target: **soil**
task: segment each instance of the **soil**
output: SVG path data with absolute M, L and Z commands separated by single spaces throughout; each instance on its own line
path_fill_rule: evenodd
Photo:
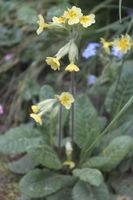
M 11 172 L 10 172 L 8 168 L 6 159 L 4 157 L 0 156 L 0 200 L 16 200 L 19 195 L 19 191 L 18 187 L 19 177 L 14 174 Z

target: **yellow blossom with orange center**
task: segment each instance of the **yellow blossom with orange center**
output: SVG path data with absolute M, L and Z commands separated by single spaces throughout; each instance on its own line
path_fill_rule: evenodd
M 131 49 L 132 43 L 130 36 L 127 34 L 124 36 L 123 34 L 120 39 L 118 39 L 114 40 L 113 44 L 115 48 L 116 47 L 121 53 L 125 54 Z
M 82 16 L 80 19 L 80 23 L 84 26 L 82 27 L 86 28 L 90 26 L 95 23 L 95 15 L 94 14 L 90 14 L 91 15 Z
M 63 92 L 63 94 L 62 92 L 60 96 L 58 96 L 60 102 L 66 109 L 70 109 L 72 104 L 73 102 L 74 104 L 74 99 L 71 93 L 67 92 Z
M 67 9 L 69 10 L 64 12 L 64 17 L 68 20 L 68 24 L 71 25 L 79 23 L 80 19 L 83 14 L 82 15 L 81 9 L 75 6 L 74 5 L 71 9 Z

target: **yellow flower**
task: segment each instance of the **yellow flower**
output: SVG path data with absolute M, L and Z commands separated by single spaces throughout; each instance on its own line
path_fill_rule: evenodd
M 72 71 L 77 72 L 80 70 L 77 65 L 76 65 L 72 63 L 70 63 L 65 69 L 65 71 L 74 72 Z
M 80 19 L 80 23 L 84 26 L 82 27 L 88 28 L 86 27 L 90 26 L 95 23 L 95 15 L 94 14 L 89 14 L 91 15 L 82 16 Z
M 30 114 L 30 118 L 31 116 L 35 121 L 41 125 L 42 125 L 42 121 L 41 117 L 46 113 L 50 111 L 51 111 L 52 107 L 57 101 L 57 99 L 53 98 L 49 99 L 47 99 L 38 103 L 39 104 L 33 105 L 32 104 L 31 108 L 33 112 L 33 113 Z
M 58 97 L 60 102 L 66 109 L 70 109 L 71 107 L 71 105 L 74 101 L 74 99 L 72 95 L 68 92 L 64 92 Z
M 72 169 L 75 167 L 75 163 L 73 161 L 69 160 L 65 161 L 63 164 L 64 166 L 68 166 L 71 170 Z
M 39 108 L 37 105 L 32 105 L 31 108 L 33 112 L 34 113 L 38 113 L 40 109 Z
M 37 32 L 38 36 L 42 31 L 43 33 L 44 28 L 47 28 L 49 26 L 46 22 L 45 24 L 45 21 L 42 15 L 40 15 L 42 14 L 38 15 L 39 20 L 37 22 L 39 26 L 39 27 L 36 32 Z
M 41 115 L 33 113 L 31 113 L 30 116 L 32 118 L 38 123 L 41 125 L 42 125 L 42 122 Z
M 116 47 L 121 53 L 126 54 L 128 51 L 129 49 L 130 51 L 132 43 L 130 36 L 127 34 L 124 36 L 123 34 L 120 39 L 119 39 L 114 40 L 113 44 L 115 48 Z
M 101 41 L 103 48 L 107 54 L 110 54 L 110 48 L 112 44 L 112 42 L 109 42 L 107 41 L 103 38 L 101 38 Z
M 68 20 L 68 24 L 71 25 L 79 23 L 80 19 L 80 18 L 83 14 L 82 15 L 81 9 L 74 6 L 70 9 L 67 9 L 69 10 L 64 12 L 64 17 Z
M 52 19 L 54 23 L 63 24 L 65 23 L 65 18 L 63 17 L 53 17 L 53 19 Z
M 46 59 L 46 63 L 51 66 L 51 68 L 55 71 L 56 70 L 60 70 L 60 63 L 58 58 L 51 57 L 47 57 Z

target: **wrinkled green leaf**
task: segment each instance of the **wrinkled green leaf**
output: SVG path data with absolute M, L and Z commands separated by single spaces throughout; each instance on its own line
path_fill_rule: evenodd
M 53 169 L 59 169 L 63 166 L 62 165 L 56 153 L 53 148 L 46 144 L 42 144 L 44 145 L 41 145 L 36 148 L 31 148 L 33 147 L 29 148 L 29 150 L 28 151 L 31 156 L 34 160 L 47 167 Z
M 23 89 L 22 87 L 21 97 L 25 100 L 27 101 L 33 99 L 31 98 L 35 98 L 38 94 L 39 92 L 39 88 L 40 88 L 38 84 L 35 80 L 31 79 L 29 81 L 29 79 L 25 81 L 24 85 L 22 85 Z
M 53 98 L 54 98 L 55 92 L 54 94 L 54 90 L 51 86 L 47 85 L 45 85 L 41 87 L 39 94 L 40 101 L 42 101 L 46 99 Z
M 68 6 L 69 6 L 67 2 L 64 1 L 63 5 L 61 1 L 60 4 L 59 4 L 56 6 L 51 6 L 48 10 L 47 15 L 47 19 L 50 20 L 55 16 L 57 16 L 58 17 L 63 15 L 64 11 L 64 9 L 65 11 Z
M 103 177 L 100 171 L 96 169 L 86 168 L 82 168 L 84 169 L 75 169 L 73 172 L 74 176 L 78 177 L 81 181 L 84 181 L 88 183 L 93 186 L 99 186 L 103 181 Z
M 129 61 L 124 64 L 124 69 L 123 67 L 122 74 L 116 91 L 116 85 L 118 82 L 118 80 L 116 80 L 110 88 L 107 95 L 105 102 L 106 109 L 108 112 L 112 112 L 112 115 L 115 116 L 121 109 L 126 103 L 129 100 L 133 93 L 133 83 L 132 79 L 133 75 L 132 61 Z
M 13 172 L 19 174 L 24 174 L 31 170 L 32 169 L 36 166 L 38 165 L 38 163 L 32 160 L 30 156 L 28 155 L 26 155 L 16 161 L 10 162 L 8 165 L 9 169 Z
M 66 200 L 73 200 L 72 197 L 72 193 L 71 189 L 67 188 L 63 189 L 61 191 L 57 192 L 54 194 L 47 197 L 46 200 L 63 200 L 61 199 Z
M 14 154 L 23 153 L 27 151 L 30 147 L 34 147 L 39 145 L 42 140 L 41 135 L 40 137 L 40 132 L 36 129 L 34 128 L 30 125 L 21 125 L 21 126 L 14 128 L 11 129 L 5 133 L 5 135 L 0 136 L 0 152 L 4 153 L 5 154 Z
M 104 171 L 110 171 L 116 167 L 117 167 L 120 162 L 129 154 L 133 147 L 133 138 L 129 136 L 121 136 L 114 138 L 110 143 L 102 152 L 100 155 L 90 158 L 88 161 L 83 164 L 83 167 L 91 167 L 100 169 Z
M 0 37 L 0 46 L 4 46 L 9 47 L 13 45 L 18 44 L 20 42 L 21 42 L 23 34 L 22 33 L 21 29 L 14 27 L 15 28 L 6 29 L 8 28 L 1 25 L 0 26 L 0 34 L 1 32 Z
M 78 181 L 76 185 L 74 186 L 73 191 L 73 200 L 89 200 L 87 199 L 92 200 L 96 200 L 93 193 L 92 193 L 91 189 L 88 184 L 82 181 Z
M 75 104 L 75 124 L 74 133 L 75 133 L 74 137 L 75 141 L 80 148 L 85 148 L 86 150 L 86 145 L 88 148 L 90 144 L 94 141 L 98 134 L 100 129 L 100 125 L 98 120 L 96 111 L 89 99 L 88 100 L 87 96 L 80 96 L 76 99 Z
M 100 184 L 101 185 L 97 187 L 93 187 L 92 190 L 92 191 L 94 195 L 96 200 L 106 200 L 104 199 L 109 200 L 114 200 L 112 199 L 106 184 L 104 182 Z
M 38 15 L 36 10 L 31 7 L 28 5 L 24 5 L 17 10 L 17 15 L 18 19 L 23 21 L 24 23 L 33 24 L 37 22 L 37 15 Z
M 58 191 L 63 188 L 68 187 L 66 186 L 71 186 L 73 183 L 73 178 L 70 176 L 66 176 L 55 174 L 47 170 L 44 170 L 36 169 L 31 171 L 21 179 L 20 184 L 20 189 L 23 194 L 33 198 L 44 197 L 52 194 Z
M 110 177 L 110 181 L 109 179 L 111 186 L 117 195 L 125 197 L 123 196 L 125 196 L 130 199 L 132 200 L 133 194 L 133 178 L 131 174 L 127 175 L 129 174 L 122 174 L 122 175 Z

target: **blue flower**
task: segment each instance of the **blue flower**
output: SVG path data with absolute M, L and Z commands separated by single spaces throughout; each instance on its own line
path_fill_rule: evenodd
M 133 9 L 128 9 L 127 12 L 128 16 L 133 16 Z
M 123 55 L 116 47 L 112 47 L 112 51 L 111 54 L 116 57 L 120 59 L 124 56 Z
M 98 47 L 101 45 L 98 43 L 92 42 L 90 43 L 89 43 L 82 53 L 82 57 L 83 57 L 87 59 L 91 57 L 96 55 L 97 46 Z
M 88 76 L 87 81 L 88 85 L 92 85 L 96 82 L 97 78 L 96 76 L 91 74 L 91 75 Z

